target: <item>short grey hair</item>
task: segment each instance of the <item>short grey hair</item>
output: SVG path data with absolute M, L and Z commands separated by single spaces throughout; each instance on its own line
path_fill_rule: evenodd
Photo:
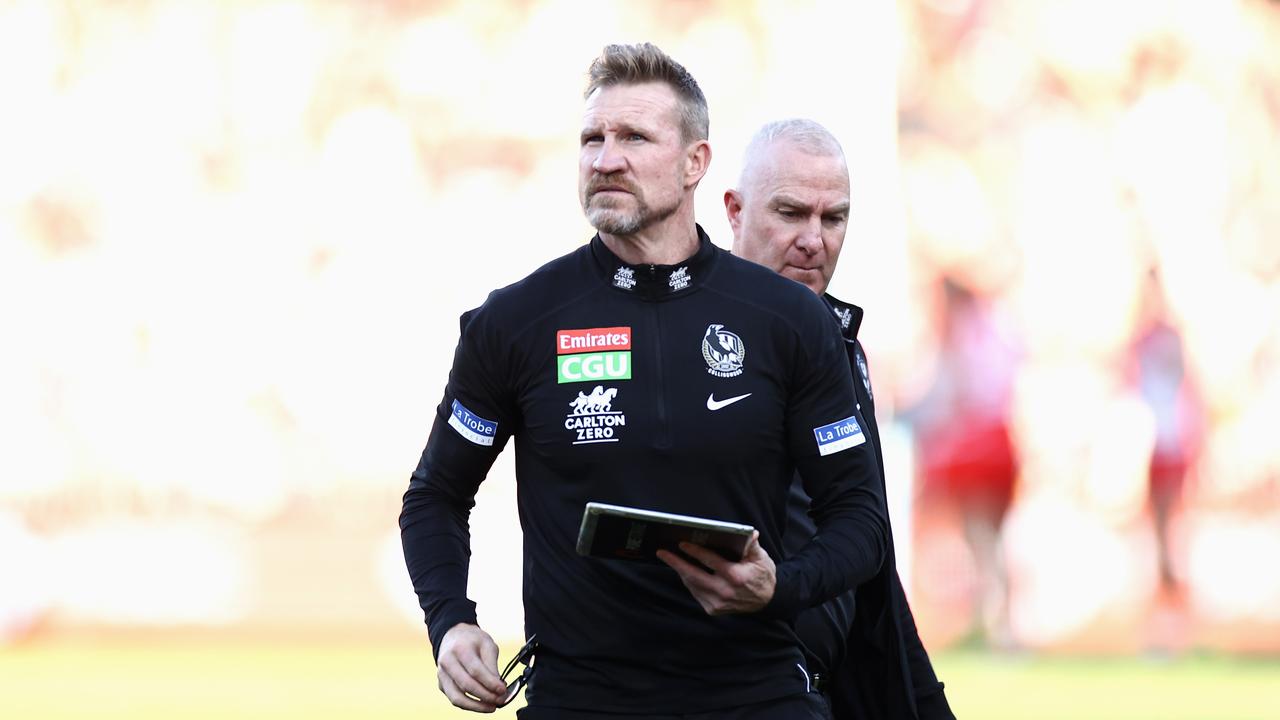
M 797 146 L 806 153 L 819 156 L 836 157 L 845 162 L 843 149 L 834 135 L 823 126 L 815 121 L 803 118 L 790 118 L 767 123 L 758 130 L 747 146 L 739 179 L 739 189 L 745 189 L 746 180 L 755 160 L 762 151 L 776 142 L 785 140 Z

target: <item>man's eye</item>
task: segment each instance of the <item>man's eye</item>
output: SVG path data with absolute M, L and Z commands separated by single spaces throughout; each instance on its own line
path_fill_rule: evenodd
M 795 219 L 799 217 L 800 213 L 796 211 L 783 209 L 778 211 L 778 214 L 787 219 Z
M 828 216 L 824 217 L 824 222 L 829 225 L 840 225 L 846 223 L 846 217 L 842 215 L 837 215 L 835 216 Z
M 638 133 L 631 133 L 626 136 L 628 141 L 638 142 L 639 141 L 644 141 L 646 138 L 642 135 Z
M 582 144 L 587 145 L 602 142 L 602 136 L 598 135 L 589 135 L 582 137 Z

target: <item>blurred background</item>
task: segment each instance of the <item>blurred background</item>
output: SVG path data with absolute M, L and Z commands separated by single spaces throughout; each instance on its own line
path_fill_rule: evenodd
M 851 166 L 853 218 L 832 293 L 867 309 L 863 330 L 883 429 L 899 558 L 922 635 L 960 717 L 1280 718 L 1280 3 L 1264 1 L 930 0 L 835 2 L 314 1 L 0 1 L 0 632 L 0 714 L 5 717 L 448 716 L 400 550 L 396 514 L 444 386 L 461 311 L 592 236 L 576 202 L 576 143 L 586 68 L 605 43 L 653 41 L 690 69 L 709 97 L 714 162 L 699 191 L 698 218 L 720 246 L 730 242 L 720 196 L 735 183 L 745 142 L 762 122 L 797 115 L 819 120 L 842 140 Z M 473 520 L 472 592 L 484 626 L 510 650 L 521 643 L 520 541 L 509 452 L 484 483 Z

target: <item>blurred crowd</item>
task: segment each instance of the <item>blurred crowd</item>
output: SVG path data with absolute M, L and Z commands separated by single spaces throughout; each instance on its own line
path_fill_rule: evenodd
M 907 9 L 899 95 L 900 151 L 916 295 L 935 298 L 917 340 L 898 362 L 880 363 L 916 431 L 922 509 L 949 508 L 962 522 L 973 577 L 948 584 L 941 541 L 921 540 L 916 591 L 946 607 L 960 593 L 976 610 L 963 631 L 978 632 L 997 645 L 1104 644 L 1163 649 L 1213 642 L 1275 647 L 1276 633 L 1250 637 L 1252 623 L 1277 623 L 1280 586 L 1275 557 L 1280 541 L 1280 208 L 1280 6 L 1275 3 L 1167 3 L 934 1 Z M 931 347 L 924 368 L 910 354 Z
M 928 643 L 974 640 L 1005 648 L 1280 650 L 1280 242 L 1280 3 L 1256 0 L 1150 3 L 1081 0 L 916 0 L 852 10 L 839 3 L 593 2 L 599 35 L 582 32 L 576 2 L 12 2 L 0 4 L 0 201 L 0 427 L 0 641 L 57 626 L 227 624 L 301 617 L 332 625 L 417 617 L 393 536 L 398 501 L 439 399 L 461 310 L 590 236 L 572 193 L 578 104 L 586 65 L 605 42 L 651 39 L 688 65 L 709 93 L 716 172 L 703 183 L 700 216 L 722 246 L 729 238 L 716 208 L 741 146 L 760 121 L 813 113 L 845 140 L 853 167 L 855 216 L 881 213 L 880 224 L 853 223 L 835 293 L 868 308 L 865 336 L 882 423 L 906 439 L 887 465 L 910 509 L 910 595 Z M 477 521 L 507 528 L 496 558 L 519 544 L 512 507 Z M 295 604 L 326 595 L 336 576 L 344 587 L 338 606 L 299 613 Z M 869 139 L 851 119 L 880 113 L 889 132 Z M 861 147 L 892 148 L 896 116 L 896 157 L 879 166 Z M 518 564 L 485 581 L 508 595 Z M 873 79 L 896 69 L 897 86 L 878 95 Z M 509 498 L 511 489 L 491 480 L 483 491 Z

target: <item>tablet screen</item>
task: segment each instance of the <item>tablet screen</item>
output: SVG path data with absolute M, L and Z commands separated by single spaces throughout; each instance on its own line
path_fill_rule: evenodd
M 711 519 L 601 503 L 589 502 L 585 507 L 577 545 L 578 554 L 586 556 L 660 563 L 656 556 L 657 549 L 665 549 L 678 553 L 679 542 L 689 542 L 713 549 L 729 560 L 740 561 L 754 530 L 752 526 Z

